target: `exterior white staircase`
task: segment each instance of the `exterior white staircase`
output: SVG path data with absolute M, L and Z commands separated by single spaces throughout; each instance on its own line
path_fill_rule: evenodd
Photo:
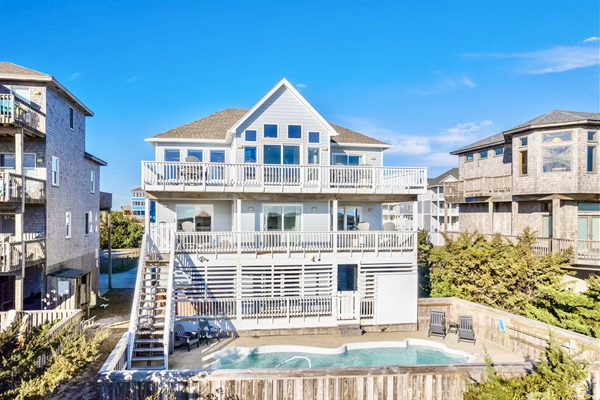
M 170 339 L 172 307 L 171 297 L 173 262 L 174 256 L 172 251 L 169 260 L 162 254 L 153 250 L 150 237 L 146 233 L 142 242 L 133 304 L 129 330 L 128 369 L 168 369 L 168 358 L 170 347 Z

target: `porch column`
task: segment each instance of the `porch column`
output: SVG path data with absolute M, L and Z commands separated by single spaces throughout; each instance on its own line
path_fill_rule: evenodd
M 338 230 L 337 218 L 338 210 L 338 201 L 339 200 L 335 199 L 332 202 L 331 225 L 332 223 L 331 230 L 334 231 L 334 232 Z
M 241 254 L 241 245 L 242 241 L 241 234 L 241 230 L 242 212 L 241 214 L 242 208 L 242 202 L 241 198 L 236 199 L 235 216 L 235 232 L 237 232 L 237 241 L 236 239 L 237 244 L 237 248 L 238 254 Z
M 515 236 L 519 233 L 518 230 L 518 219 L 519 207 L 519 203 L 515 201 L 512 201 L 511 220 L 511 235 Z
M 490 201 L 489 203 L 488 201 L 488 234 L 494 234 L 494 231 L 493 226 L 494 228 L 493 221 L 493 207 L 494 203 Z
M 552 201 L 552 238 L 559 239 L 557 238 L 562 238 L 560 229 L 561 223 L 561 200 L 557 198 L 553 198 Z
M 415 233 L 418 229 L 418 216 L 419 218 L 418 209 L 418 203 L 417 201 L 413 201 L 413 231 L 415 231 Z
M 23 176 L 23 150 L 24 146 L 23 137 L 23 129 L 21 128 L 15 132 L 15 174 L 20 175 L 21 177 L 21 192 L 20 190 L 21 203 L 19 207 L 15 212 L 15 235 L 14 242 L 21 242 L 21 255 L 19 261 L 21 265 L 21 271 L 15 278 L 15 290 L 14 307 L 17 311 L 22 310 L 23 304 L 23 281 L 25 277 L 25 245 L 23 240 L 24 226 L 25 198 L 25 179 Z
M 145 218 L 144 220 L 145 228 L 145 232 L 148 233 L 149 233 L 150 220 L 150 201 L 146 196 L 144 204 L 144 214 Z
M 448 205 L 446 201 L 444 201 L 444 220 L 443 218 L 444 230 L 443 228 L 444 233 L 447 233 L 448 231 L 447 227 L 448 225 Z

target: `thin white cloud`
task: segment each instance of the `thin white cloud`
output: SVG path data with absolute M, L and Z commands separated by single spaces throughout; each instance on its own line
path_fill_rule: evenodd
M 76 72 L 72 74 L 71 74 L 69 78 L 71 80 L 75 80 L 79 78 L 82 74 L 81 72 Z
M 434 141 L 442 144 L 455 145 L 472 142 L 479 136 L 488 134 L 490 130 L 494 125 L 491 120 L 484 120 L 482 121 L 475 121 L 457 124 L 456 126 L 444 130 L 432 139 Z
M 297 85 L 296 83 L 296 87 L 301 89 L 306 88 L 307 88 L 307 84 L 302 83 L 298 83 Z
M 133 76 L 129 77 L 127 80 L 126 78 L 126 82 L 128 82 L 129 83 L 134 81 L 138 79 L 137 76 Z
M 448 168 L 457 166 L 458 162 L 457 156 L 451 154 L 447 151 L 442 151 L 440 152 L 433 152 L 423 157 L 423 162 L 424 166 L 431 167 L 448 167 Z
M 518 61 L 522 64 L 517 68 L 522 72 L 528 74 L 536 74 L 557 73 L 600 65 L 600 52 L 597 43 L 600 39 L 594 36 L 589 38 L 578 44 L 567 46 L 556 46 L 546 49 L 532 51 L 528 52 L 510 53 L 504 54 L 500 53 L 488 54 L 472 54 L 467 56 L 474 58 L 489 57 L 501 59 L 513 59 Z
M 464 74 L 462 75 L 448 75 L 440 70 L 433 71 L 435 82 L 420 88 L 413 89 L 413 92 L 422 95 L 434 95 L 443 93 L 451 90 L 455 90 L 463 88 L 473 89 L 477 84 L 468 76 Z

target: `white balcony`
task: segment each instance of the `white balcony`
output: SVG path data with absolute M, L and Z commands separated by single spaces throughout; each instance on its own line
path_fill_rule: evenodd
M 345 231 L 313 232 L 271 232 L 261 231 L 257 232 L 176 232 L 177 253 L 193 253 L 197 254 L 224 253 L 279 253 L 328 252 L 382 252 L 386 251 L 413 252 L 416 248 L 416 233 L 411 231 L 400 232 L 396 231 Z M 159 252 L 166 253 L 170 251 L 170 244 L 172 240 L 173 231 L 167 227 L 155 225 L 150 227 L 150 235 Z
M 183 162 L 157 162 L 143 161 L 142 166 L 142 182 L 144 191 L 181 192 L 237 192 L 260 193 L 333 193 L 394 194 L 420 194 L 426 191 L 426 168 L 354 166 L 274 165 Z

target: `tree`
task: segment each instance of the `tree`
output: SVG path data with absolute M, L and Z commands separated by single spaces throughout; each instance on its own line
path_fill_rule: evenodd
M 112 230 L 111 234 L 112 244 L 112 248 L 118 249 L 123 248 L 139 248 L 141 245 L 141 240 L 144 230 L 143 226 L 133 217 L 124 216 L 122 212 L 112 211 L 111 214 L 111 222 Z M 108 249 L 108 225 L 107 216 L 103 215 L 100 222 L 100 249 Z
M 569 400 L 586 399 L 584 379 L 586 378 L 588 365 L 585 361 L 577 360 L 566 352 L 551 334 L 549 340 L 541 359 L 527 375 L 516 378 L 502 378 L 495 370 L 492 365 L 490 356 L 486 353 L 485 359 L 486 363 L 486 381 L 479 383 L 467 383 L 467 390 L 463 395 L 464 400 L 501 400 L 524 399 L 555 400 Z
M 568 289 L 562 282 L 562 278 L 570 273 L 563 268 L 569 264 L 570 252 L 553 253 L 540 257 L 534 253 L 533 246 L 535 239 L 531 231 L 527 228 L 517 239 L 516 244 L 504 239 L 498 234 L 487 240 L 483 235 L 464 233 L 455 240 L 447 238 L 444 246 L 432 249 L 429 257 L 431 297 L 457 297 L 532 318 L 580 333 L 600 337 L 600 279 L 594 278 L 589 281 L 589 290 L 585 293 L 576 293 Z
M 21 334 L 22 318 L 17 318 L 6 330 L 0 332 L 0 398 L 23 399 L 41 399 L 53 392 L 60 383 L 73 377 L 75 373 L 94 359 L 98 352 L 99 346 L 107 336 L 106 331 L 100 331 L 93 335 L 88 335 L 84 333 L 76 333 L 75 322 L 56 333 L 50 334 L 51 322 L 32 329 L 30 334 L 26 335 Z M 49 357 L 45 365 L 39 366 L 38 361 L 41 356 Z
M 430 242 L 429 230 L 419 229 L 417 233 L 417 248 L 419 284 L 419 297 L 429 297 L 431 289 L 430 285 L 429 268 L 429 258 L 434 245 Z

